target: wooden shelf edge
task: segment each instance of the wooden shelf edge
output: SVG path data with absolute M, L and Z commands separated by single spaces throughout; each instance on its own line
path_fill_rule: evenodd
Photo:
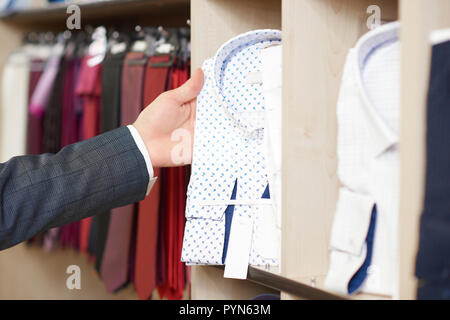
M 154 9 L 156 13 L 163 11 L 169 11 L 177 8 L 183 10 L 189 10 L 190 6 L 190 0 L 91 0 L 89 1 L 84 0 L 65 3 L 53 3 L 43 7 L 5 11 L 0 13 L 0 21 L 9 22 L 31 22 L 44 19 L 51 19 L 66 18 L 67 14 L 66 10 L 71 5 L 75 4 L 79 6 L 83 15 L 93 13 L 91 12 L 99 13 L 103 10 L 112 11 L 117 11 L 117 14 L 122 13 L 122 9 L 136 8 L 136 13 L 141 13 L 140 9 L 145 8 Z
M 347 298 L 339 295 L 334 294 L 318 288 L 313 287 L 291 279 L 269 272 L 256 268 L 250 266 L 248 270 L 247 280 L 269 288 L 290 294 L 302 298 L 313 300 L 347 300 Z M 225 266 L 211 266 L 223 270 Z

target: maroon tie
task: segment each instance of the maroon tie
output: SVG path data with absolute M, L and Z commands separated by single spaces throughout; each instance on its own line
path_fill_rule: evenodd
M 134 271 L 133 260 L 135 244 L 132 237 L 135 217 L 135 211 L 136 205 L 134 204 L 118 208 L 112 210 L 105 250 L 101 267 L 101 276 L 105 284 L 106 289 L 111 292 L 118 290 L 127 283 L 129 272 L 132 281 Z M 146 59 L 143 53 L 131 52 L 126 55 L 122 72 L 121 101 L 121 126 L 132 124 L 140 113 L 142 102 L 144 75 Z
M 36 116 L 30 112 L 28 113 L 27 136 L 27 154 L 40 154 L 42 150 L 42 146 L 41 142 L 42 138 L 43 125 L 41 117 Z M 30 63 L 29 93 L 28 98 L 29 102 L 37 85 L 42 74 L 45 63 L 42 59 L 32 59 Z M 41 243 L 43 235 L 42 233 L 32 238 L 27 241 L 27 243 Z
M 27 146 L 27 154 L 38 154 L 42 153 L 42 146 L 43 124 L 42 118 L 30 112 L 28 116 Z M 43 72 L 44 61 L 39 59 L 32 59 L 30 67 L 29 94 L 29 102 Z

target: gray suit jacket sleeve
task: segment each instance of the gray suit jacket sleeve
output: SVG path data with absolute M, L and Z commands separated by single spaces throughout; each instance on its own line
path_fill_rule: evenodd
M 88 140 L 65 147 L 58 153 L 15 157 L 5 163 L 0 164 L 0 250 L 10 247 L 31 237 L 44 230 L 69 223 L 114 208 L 140 201 L 145 197 L 149 179 L 145 161 L 128 128 L 122 127 Z

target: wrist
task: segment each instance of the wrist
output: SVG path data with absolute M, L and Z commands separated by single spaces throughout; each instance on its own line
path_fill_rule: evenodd
M 161 159 L 162 150 L 163 152 L 161 145 L 158 140 L 154 140 L 150 139 L 152 140 L 148 140 L 145 142 L 149 156 L 151 160 L 154 165 L 154 167 L 165 167 L 164 162 L 162 158 Z
M 153 167 L 164 167 L 164 162 L 161 157 L 162 153 L 161 143 L 160 145 L 159 140 L 149 129 L 141 127 L 141 125 L 137 121 L 132 125 L 137 131 L 141 137 L 144 143 L 151 162 Z

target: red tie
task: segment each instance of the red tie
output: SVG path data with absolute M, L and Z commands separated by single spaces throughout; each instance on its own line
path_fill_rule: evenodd
M 156 286 L 156 275 L 157 249 L 160 201 L 161 182 L 157 181 L 154 185 L 149 196 L 139 203 L 136 252 L 135 279 L 135 288 L 140 299 L 149 299 Z M 155 56 L 149 59 L 146 69 L 144 88 L 144 106 L 150 104 L 158 95 L 166 90 L 166 86 L 169 68 L 170 56 Z M 154 177 L 158 176 L 161 179 L 159 168 L 154 168 Z
M 163 216 L 163 225 L 162 229 L 164 233 L 163 241 L 166 243 L 166 253 L 163 258 L 165 259 L 165 282 L 158 287 L 158 291 L 161 298 L 165 297 L 169 299 L 182 299 L 185 286 L 185 270 L 184 263 L 181 263 L 181 252 L 183 236 L 185 216 L 184 217 L 186 189 L 186 167 L 178 167 L 164 169 L 162 186 L 163 185 L 165 191 L 162 196 Z M 184 83 L 188 77 L 188 70 L 186 66 L 182 68 L 174 68 L 172 74 L 171 81 L 171 88 L 176 88 Z
M 130 262 L 134 262 L 133 253 L 135 244 L 132 237 L 135 214 L 135 204 L 113 209 L 111 213 L 109 228 L 101 269 L 101 276 L 105 284 L 106 289 L 111 292 L 117 290 L 127 283 L 129 272 L 133 278 L 134 268 L 130 268 Z M 143 84 L 146 58 L 143 53 L 131 52 L 126 55 L 123 66 L 122 78 L 121 115 L 121 125 L 128 125 L 134 122 L 140 113 L 142 102 Z
M 82 130 L 83 139 L 89 139 L 95 136 L 99 133 L 99 125 L 98 127 L 99 119 L 100 106 L 101 84 L 101 63 L 94 66 L 89 66 L 88 61 L 93 57 L 87 56 L 82 61 L 79 78 L 76 89 L 76 94 L 83 97 L 83 116 L 82 120 L 83 124 L 83 132 Z M 90 217 L 80 221 L 80 251 L 87 252 L 90 229 L 92 218 Z

